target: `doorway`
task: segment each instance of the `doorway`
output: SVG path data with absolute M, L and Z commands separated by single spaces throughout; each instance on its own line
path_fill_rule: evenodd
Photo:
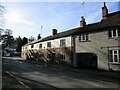
M 77 53 L 77 66 L 80 68 L 92 68 L 97 69 L 97 55 L 93 53 Z

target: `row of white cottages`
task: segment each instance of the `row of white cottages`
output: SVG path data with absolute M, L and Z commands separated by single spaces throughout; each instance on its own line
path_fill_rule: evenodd
M 62 66 L 84 68 L 91 68 L 109 70 L 119 70 L 120 72 L 120 47 L 119 42 L 120 44 L 120 39 L 118 38 L 120 35 L 120 11 L 108 14 L 108 11 L 106 6 L 104 2 L 104 6 L 102 8 L 102 15 L 103 17 L 101 21 L 96 23 L 86 25 L 86 23 L 84 17 L 81 17 L 80 25 L 81 26 L 64 32 L 59 33 L 58 34 L 56 29 L 54 29 L 52 31 L 52 35 L 38 40 L 32 42 L 27 44 L 22 47 L 22 51 L 21 55 L 23 59 L 37 60 L 41 62 L 41 63 L 54 64 L 60 65 Z

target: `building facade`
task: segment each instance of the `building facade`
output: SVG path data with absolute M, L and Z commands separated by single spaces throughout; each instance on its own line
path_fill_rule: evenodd
M 56 64 L 66 66 L 84 68 L 92 68 L 108 70 L 115 70 L 120 71 L 120 44 L 119 46 L 120 40 L 119 38 L 120 34 L 120 11 L 108 14 L 108 10 L 104 2 L 102 9 L 102 20 L 99 22 L 86 25 L 86 23 L 84 17 L 81 17 L 80 25 L 81 26 L 64 32 L 59 33 L 58 34 L 56 29 L 53 29 L 52 34 L 52 35 L 33 42 L 27 44 L 22 47 L 22 57 L 25 59 L 38 60 L 43 63 Z

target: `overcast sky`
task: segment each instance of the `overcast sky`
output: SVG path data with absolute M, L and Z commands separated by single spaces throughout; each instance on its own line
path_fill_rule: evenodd
M 83 7 L 81 2 L 5 2 L 4 5 L 6 8 L 6 16 L 5 14 L 6 20 L 6 27 L 7 29 L 11 29 L 13 32 L 13 36 L 16 37 L 20 36 L 30 38 L 28 37 L 32 36 L 36 38 L 38 34 L 41 34 L 41 27 L 43 24 L 42 33 L 42 37 L 47 37 L 45 36 L 51 35 L 52 32 L 51 32 L 53 28 L 57 29 L 58 31 L 59 32 L 60 32 L 75 28 L 80 26 L 80 19 L 83 14 Z M 84 15 L 87 24 L 98 22 L 101 20 L 102 14 L 101 12 L 102 2 L 85 2 L 84 5 Z M 116 2 L 106 2 L 107 5 L 109 13 L 110 13 L 118 11 L 118 3 Z

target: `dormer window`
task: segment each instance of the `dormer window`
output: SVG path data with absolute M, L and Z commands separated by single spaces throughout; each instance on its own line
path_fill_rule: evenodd
M 113 28 L 113 29 L 109 31 L 109 37 L 113 38 L 116 37 L 120 36 L 120 30 L 117 29 L 119 28 Z

